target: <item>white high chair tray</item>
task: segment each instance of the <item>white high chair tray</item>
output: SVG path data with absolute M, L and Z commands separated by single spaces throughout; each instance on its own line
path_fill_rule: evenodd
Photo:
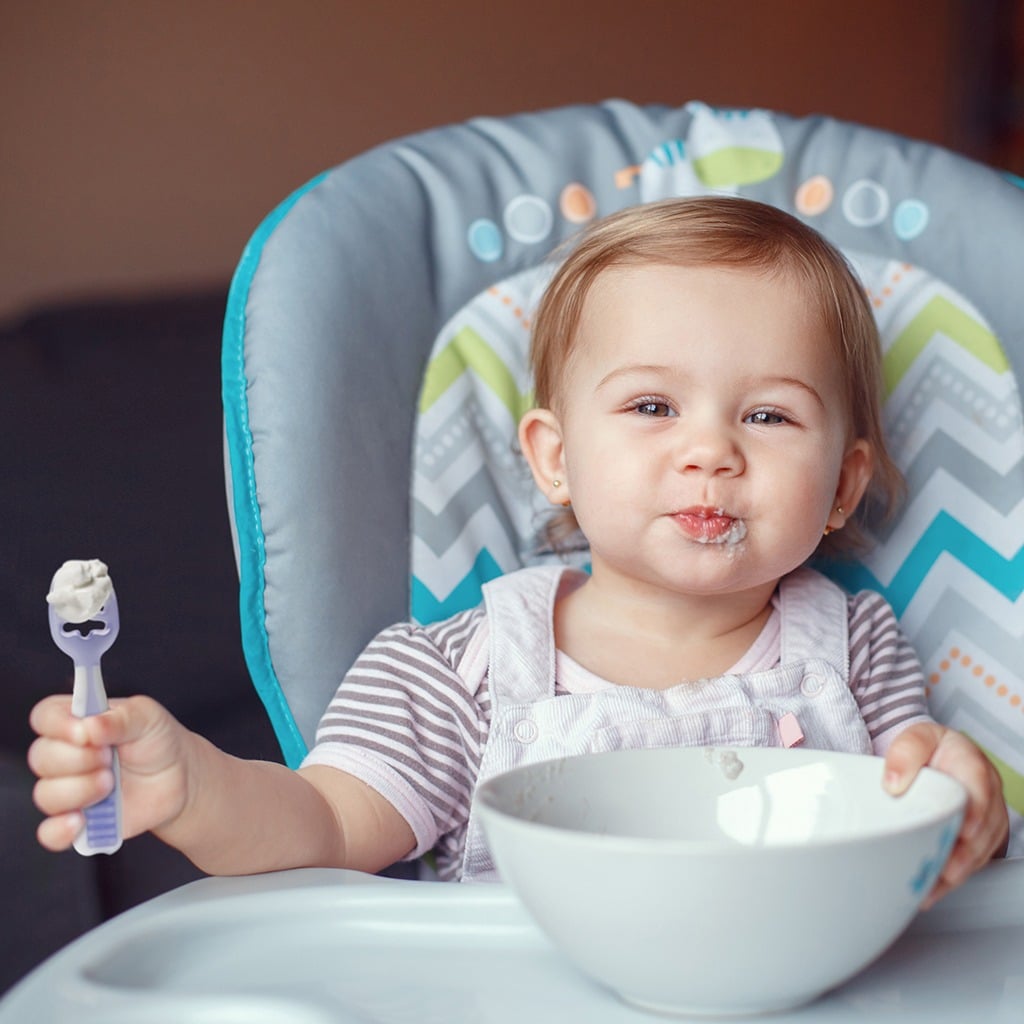
M 215 1022 L 323 1024 L 432 1024 L 586 1021 L 591 1024 L 664 1020 L 630 1007 L 583 976 L 541 935 L 508 887 L 394 881 L 341 871 L 309 870 L 236 879 L 205 879 L 153 900 L 97 928 L 43 964 L 0 1001 L 0 1022 L 51 1021 L 193 1024 Z M 771 1016 L 771 1021 L 960 1024 L 965 1020 L 1017 1024 L 1024 1020 L 1024 860 L 995 863 L 926 914 L 874 965 L 845 985 L 799 1011 Z

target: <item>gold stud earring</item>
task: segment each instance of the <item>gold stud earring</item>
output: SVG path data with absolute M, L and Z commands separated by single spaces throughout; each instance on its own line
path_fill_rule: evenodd
M 552 487 L 556 489 L 560 488 L 562 485 L 562 481 L 558 479 L 552 479 Z M 568 508 L 571 504 L 571 499 L 566 499 L 559 502 L 560 506 Z
M 823 536 L 828 536 L 838 528 L 826 525 L 823 532 Z M 839 515 L 844 515 L 845 513 L 843 508 L 840 504 L 835 507 L 835 512 Z

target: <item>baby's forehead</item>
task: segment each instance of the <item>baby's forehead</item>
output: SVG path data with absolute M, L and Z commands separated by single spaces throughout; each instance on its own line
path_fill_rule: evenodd
M 795 262 L 762 263 L 749 261 L 681 258 L 677 260 L 633 257 L 611 262 L 595 271 L 591 278 L 588 293 L 597 288 L 605 288 L 622 281 L 659 279 L 670 283 L 673 279 L 684 280 L 689 277 L 697 278 L 710 272 L 729 276 L 735 280 L 738 289 L 746 283 L 770 281 L 781 289 L 794 289 L 810 295 L 818 290 L 809 279 L 809 275 Z
M 661 295 L 678 300 L 685 295 L 695 306 L 704 302 L 729 304 L 755 291 L 761 301 L 782 307 L 788 303 L 802 321 L 812 317 L 826 330 L 831 326 L 825 312 L 835 303 L 835 291 L 821 287 L 799 268 L 782 265 L 762 266 L 750 263 L 670 261 L 660 260 L 614 263 L 602 268 L 586 281 L 577 308 L 575 331 L 589 318 Z
M 600 318 L 631 308 L 631 304 L 656 301 L 661 297 L 678 300 L 680 293 L 689 293 L 695 306 L 706 298 L 724 304 L 760 301 L 767 314 L 776 309 L 786 309 L 796 322 L 810 326 L 826 347 L 826 352 L 841 364 L 846 364 L 845 325 L 848 318 L 839 307 L 837 291 L 826 283 L 815 279 L 796 265 L 777 264 L 765 266 L 749 263 L 670 261 L 618 262 L 602 268 L 589 282 L 578 306 L 566 355 L 570 358 L 586 328 L 600 322 Z M 705 291 L 701 284 L 714 278 L 714 287 Z
M 806 293 L 806 284 L 796 275 L 772 275 L 740 267 L 699 267 L 660 264 L 609 268 L 601 280 L 595 280 L 565 356 L 561 381 L 563 387 L 580 374 L 586 379 L 615 375 L 623 366 L 648 367 L 651 380 L 660 366 L 662 377 L 694 378 L 703 370 L 719 373 L 723 379 L 779 376 L 806 380 L 838 402 L 845 390 L 846 363 L 842 344 Z

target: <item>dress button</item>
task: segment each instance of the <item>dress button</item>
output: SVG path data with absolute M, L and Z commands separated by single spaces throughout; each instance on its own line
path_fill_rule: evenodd
M 805 696 L 814 697 L 820 694 L 824 688 L 824 681 L 821 676 L 814 674 L 808 674 L 803 679 L 801 683 L 801 691 Z
M 539 730 L 535 722 L 529 719 L 525 719 L 517 721 L 513 728 L 513 733 L 516 739 L 523 743 L 531 743 L 537 738 Z

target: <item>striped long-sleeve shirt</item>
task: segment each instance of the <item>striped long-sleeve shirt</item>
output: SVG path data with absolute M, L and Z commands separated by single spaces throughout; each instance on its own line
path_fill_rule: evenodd
M 486 614 L 482 606 L 426 627 L 404 622 L 385 629 L 370 643 L 343 680 L 319 724 L 316 745 L 304 763 L 328 765 L 352 773 L 387 798 L 411 826 L 418 842 L 411 858 L 436 848 L 441 878 L 454 878 L 461 860 L 472 798 L 489 730 L 492 706 L 486 673 L 460 673 L 460 665 L 470 639 Z M 880 595 L 866 591 L 848 598 L 850 685 L 877 754 L 883 754 L 894 737 L 911 723 L 929 720 L 919 659 L 898 627 L 893 611 Z M 745 672 L 768 670 L 780 662 L 778 612 L 735 669 Z M 560 655 L 556 671 L 555 695 L 579 689 L 581 667 Z M 596 677 L 591 676 L 585 685 L 592 689 Z

